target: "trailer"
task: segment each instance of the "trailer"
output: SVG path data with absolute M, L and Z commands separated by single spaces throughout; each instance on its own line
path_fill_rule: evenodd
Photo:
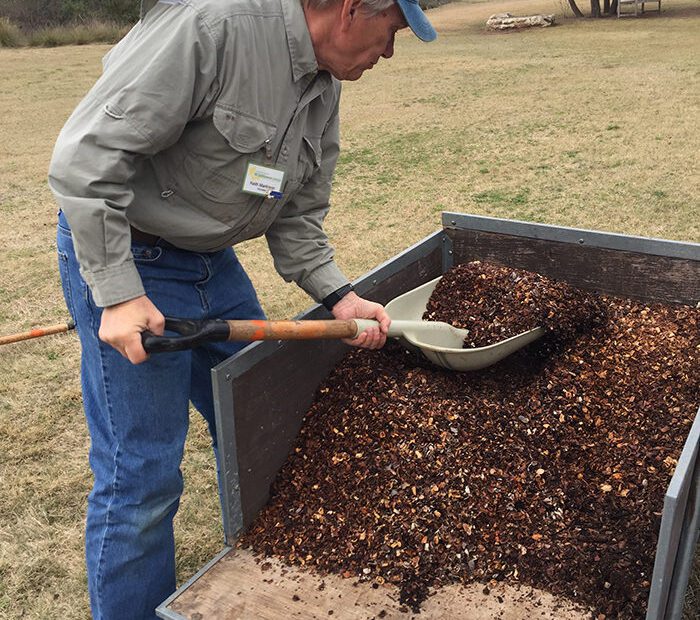
M 253 344 L 212 370 L 221 473 L 225 546 L 221 552 L 156 609 L 161 618 L 176 620 L 297 617 L 302 618 L 407 618 L 415 615 L 399 603 L 391 588 L 377 588 L 368 583 L 336 576 L 321 576 L 269 559 L 256 558 L 247 550 L 235 548 L 236 539 L 267 502 L 271 485 L 291 449 L 319 384 L 348 350 L 344 343 L 329 341 L 270 341 Z M 442 214 L 442 228 L 358 279 L 354 284 L 359 295 L 384 303 L 439 276 L 453 266 L 474 260 L 491 261 L 535 272 L 583 288 L 649 302 L 680 303 L 695 306 L 700 300 L 700 244 L 656 239 L 447 212 Z M 646 616 L 647 620 L 680 619 L 700 528 L 700 408 L 685 443 L 665 496 Z M 547 612 L 560 619 L 590 617 L 590 612 L 533 589 L 499 585 L 492 593 L 479 584 L 444 588 L 425 602 L 421 618 L 527 618 Z M 323 306 L 315 306 L 296 318 L 311 319 L 329 318 Z

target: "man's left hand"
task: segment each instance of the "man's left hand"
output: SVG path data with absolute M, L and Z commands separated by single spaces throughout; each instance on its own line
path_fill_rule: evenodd
M 359 297 L 356 293 L 350 292 L 341 299 L 332 309 L 332 313 L 335 318 L 345 320 L 359 318 L 376 320 L 380 326 L 370 328 L 362 333 L 355 340 L 343 340 L 348 344 L 361 348 L 378 349 L 384 346 L 387 334 L 391 320 L 382 305 Z

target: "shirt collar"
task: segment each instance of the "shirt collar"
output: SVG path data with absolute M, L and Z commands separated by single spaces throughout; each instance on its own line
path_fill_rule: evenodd
M 303 76 L 309 73 L 318 71 L 318 66 L 302 6 L 302 0 L 280 0 L 287 37 L 288 46 L 292 65 L 292 73 L 295 82 Z

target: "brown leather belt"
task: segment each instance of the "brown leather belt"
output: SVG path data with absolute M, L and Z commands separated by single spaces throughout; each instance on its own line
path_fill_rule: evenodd
M 155 246 L 161 238 L 159 236 L 144 232 L 137 229 L 130 225 L 131 237 L 132 241 L 146 245 Z

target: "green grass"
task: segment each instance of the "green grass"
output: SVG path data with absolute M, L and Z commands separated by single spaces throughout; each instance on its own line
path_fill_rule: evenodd
M 54 47 L 72 45 L 84 45 L 98 43 L 115 43 L 125 35 L 130 26 L 116 23 L 93 20 L 61 26 L 45 27 L 28 32 L 23 32 L 19 27 L 6 17 L 0 17 L 0 48 L 33 47 Z
M 124 36 L 128 28 L 120 24 L 94 21 L 65 26 L 47 27 L 33 32 L 27 36 L 27 45 L 37 47 L 53 47 L 69 45 L 84 45 L 96 43 L 114 43 Z
M 440 211 L 448 210 L 670 239 L 700 241 L 698 104 L 700 41 L 697 35 L 700 19 L 696 0 L 682 0 L 664 7 L 663 13 L 638 19 L 571 20 L 562 16 L 559 4 L 542 0 L 448 4 L 430 12 L 441 37 L 427 46 L 403 31 L 397 38 L 395 58 L 381 63 L 357 83 L 345 83 L 341 108 L 341 153 L 326 227 L 337 250 L 338 262 L 351 278 L 364 273 L 440 227 Z M 0 618 L 86 618 L 88 613 L 81 545 L 85 500 L 91 482 L 78 376 L 79 350 L 74 333 L 4 347 L 0 364 Z M 62 124 L 98 75 L 107 44 L 55 48 L 0 48 L 0 206 L 5 232 L 0 249 L 0 333 L 7 334 L 66 320 L 55 260 L 55 206 L 45 178 L 53 144 Z M 184 581 L 222 548 L 222 534 L 212 453 L 206 427 L 193 411 L 183 467 L 186 489 L 176 523 L 178 579 Z M 310 300 L 293 285 L 287 285 L 276 275 L 264 241 L 254 240 L 236 248 L 271 318 L 288 318 L 310 305 Z M 556 12 L 559 27 L 504 35 L 485 31 L 488 15 L 506 10 L 519 14 Z M 700 584 L 696 571 L 693 584 L 696 599 Z

